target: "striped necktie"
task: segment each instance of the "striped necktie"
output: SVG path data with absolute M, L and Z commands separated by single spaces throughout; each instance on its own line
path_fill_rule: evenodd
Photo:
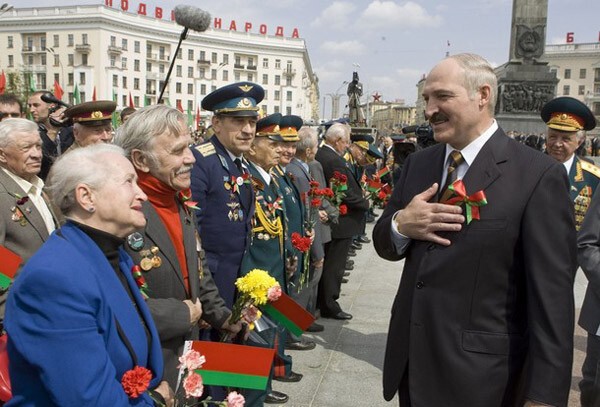
M 444 187 L 440 190 L 442 193 L 440 201 L 441 202 L 445 201 L 451 197 L 452 193 L 448 188 L 451 184 L 455 182 L 457 178 L 457 168 L 465 161 L 462 155 L 458 150 L 453 150 L 450 154 L 448 158 L 448 162 L 447 173 L 446 181 Z

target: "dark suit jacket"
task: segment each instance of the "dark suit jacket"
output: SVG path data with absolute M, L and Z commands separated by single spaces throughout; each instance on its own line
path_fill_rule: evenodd
M 369 208 L 369 203 L 363 196 L 361 188 L 355 177 L 347 165 L 346 161 L 329 146 L 325 145 L 318 150 L 316 156 L 316 160 L 322 164 L 324 174 L 327 182 L 332 178 L 335 171 L 339 172 L 346 175 L 348 188 L 342 203 L 346 205 L 348 210 L 346 215 L 340 215 L 338 223 L 331 226 L 332 238 L 337 239 L 349 238 L 362 233 L 362 228 L 365 213 Z
M 549 157 L 510 139 L 499 129 L 482 148 L 463 179 L 468 195 L 484 189 L 488 203 L 481 208 L 481 219 L 464 226 L 460 232 L 446 234 L 453 244 L 444 247 L 425 241 L 412 241 L 402 255 L 398 254 L 391 240 L 391 224 L 393 215 L 408 204 L 414 196 L 441 179 L 445 145 L 437 145 L 409 156 L 391 199 L 373 232 L 375 248 L 381 257 L 394 261 L 405 257 L 405 265 L 398 293 L 393 304 L 384 367 L 384 395 L 389 401 L 397 391 L 402 377 L 407 368 L 411 401 L 417 406 L 520 406 L 526 398 L 556 406 L 567 406 L 571 377 L 574 308 L 573 281 L 576 268 L 575 230 L 572 204 L 569 197 L 569 184 L 563 167 Z
M 152 369 L 151 389 L 158 385 L 162 376 L 163 364 L 158 335 L 149 311 L 131 274 L 132 262 L 123 249 L 119 251 L 120 270 L 133 296 L 135 307 L 114 270 L 98 246 L 82 230 L 68 222 L 47 241 L 26 265 L 11 289 L 7 304 L 6 328 L 9 336 L 8 348 L 13 398 L 7 405 L 56 406 L 154 406 L 147 392 L 137 399 L 127 398 L 121 383 L 124 373 L 138 365 Z M 147 338 L 142 319 L 152 337 Z
M 578 323 L 582 327 L 589 333 L 593 335 L 598 335 L 598 331 L 600 327 L 600 197 L 599 193 L 595 193 L 588 210 L 578 235 L 578 258 L 579 264 L 588 279 L 588 283 Z
M 0 244 L 13 252 L 22 258 L 21 269 L 24 264 L 41 246 L 48 239 L 49 235 L 43 219 L 33 203 L 29 200 L 21 204 L 16 204 L 20 197 L 24 197 L 28 194 L 9 176 L 4 171 L 0 169 Z M 4 309 L 6 298 L 6 293 L 0 296 L 0 319 L 4 318 Z M 18 221 L 12 219 L 18 209 L 27 221 L 23 225 Z M 59 221 L 52 209 L 49 203 L 48 206 L 53 215 L 56 227 L 59 227 Z
M 148 285 L 148 304 L 160 337 L 165 365 L 164 376 L 174 390 L 176 384 L 178 359 L 182 352 L 185 340 L 198 340 L 198 328 L 190 326 L 190 310 L 183 300 L 200 298 L 203 311 L 202 318 L 214 327 L 220 327 L 231 314 L 221 298 L 204 259 L 199 257 L 193 213 L 188 216 L 180 204 L 180 214 L 189 278 L 190 291 L 189 296 L 186 292 L 183 278 L 174 246 L 162 221 L 150 202 L 144 202 L 143 211 L 146 216 L 147 224 L 144 233 L 144 246 L 142 250 L 148 250 L 154 246 L 160 249 L 158 255 L 162 261 L 161 266 L 142 273 Z M 126 249 L 137 265 L 141 259 L 140 251 L 134 251 L 126 243 Z M 202 277 L 198 276 L 200 266 L 203 270 Z

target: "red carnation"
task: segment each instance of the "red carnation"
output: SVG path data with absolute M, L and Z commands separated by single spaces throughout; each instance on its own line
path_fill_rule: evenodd
M 315 189 L 319 187 L 320 186 L 319 182 L 312 180 L 314 181 L 310 181 L 309 184 L 311 189 Z
M 329 198 L 333 198 L 334 194 L 332 189 L 330 188 L 324 188 L 319 190 L 320 194 L 321 195 Z
M 345 204 L 341 204 L 339 208 L 339 212 L 341 216 L 346 215 L 348 211 L 347 206 Z
M 295 232 L 291 234 L 292 246 L 301 252 L 307 252 L 310 248 L 311 244 L 311 240 L 310 237 L 302 237 L 299 233 Z
M 378 193 L 378 198 L 382 200 L 385 200 L 387 198 L 387 194 L 382 190 Z
M 319 208 L 320 207 L 322 202 L 321 199 L 317 198 L 315 198 L 311 200 L 311 206 L 315 208 Z
M 148 390 L 149 385 L 152 378 L 152 374 L 150 370 L 141 366 L 137 366 L 132 369 L 125 372 L 122 378 L 121 383 L 125 392 L 129 398 L 137 398 L 141 395 Z

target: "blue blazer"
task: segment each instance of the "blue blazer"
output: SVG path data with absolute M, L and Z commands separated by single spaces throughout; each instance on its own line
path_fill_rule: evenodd
M 134 367 L 133 356 L 124 340 L 119 335 L 117 326 L 121 327 L 122 333 L 137 359 L 137 365 L 149 368 L 152 372 L 151 389 L 158 385 L 162 376 L 163 364 L 159 339 L 148 309 L 131 274 L 132 261 L 124 251 L 120 248 L 120 266 L 134 296 L 139 314 L 107 259 L 95 243 L 83 232 L 71 223 L 67 223 L 51 237 L 29 261 L 11 288 L 7 303 L 5 325 L 8 335 L 9 366 L 13 397 L 6 406 L 153 406 L 153 402 L 147 393 L 135 399 L 129 399 L 122 388 L 121 379 L 124 373 Z M 148 339 L 140 319 L 141 314 L 151 335 L 151 345 L 148 349 Z

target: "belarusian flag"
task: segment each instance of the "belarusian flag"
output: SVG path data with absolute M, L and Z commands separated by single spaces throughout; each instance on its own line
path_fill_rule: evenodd
M 282 293 L 279 299 L 273 302 L 268 302 L 265 306 L 261 307 L 263 312 L 275 321 L 276 321 L 283 325 L 288 331 L 297 336 L 301 335 L 314 321 L 315 319 L 312 315 L 290 297 L 284 293 Z
M 377 178 L 381 178 L 382 177 L 390 172 L 389 168 L 386 166 L 383 167 L 383 168 L 378 171 L 375 175 Z
M 211 385 L 262 390 L 266 389 L 269 376 L 275 353 L 275 349 L 240 345 L 220 342 L 198 341 L 187 341 L 184 349 L 184 353 L 190 348 L 201 353 L 206 360 L 201 369 L 195 371 L 201 375 L 205 385 Z
M 81 102 L 81 97 L 79 89 L 77 83 L 76 83 L 74 88 L 73 95 L 73 104 L 80 104 Z
M 5 246 L 0 246 L 0 257 L 2 260 L 0 263 L 0 288 L 5 289 L 9 287 L 12 282 L 17 271 L 22 261 L 22 258 L 10 250 L 4 247 Z
M 383 184 L 381 181 L 372 179 L 369 179 L 367 182 L 367 191 L 372 192 L 376 192 L 380 190 L 383 186 Z

